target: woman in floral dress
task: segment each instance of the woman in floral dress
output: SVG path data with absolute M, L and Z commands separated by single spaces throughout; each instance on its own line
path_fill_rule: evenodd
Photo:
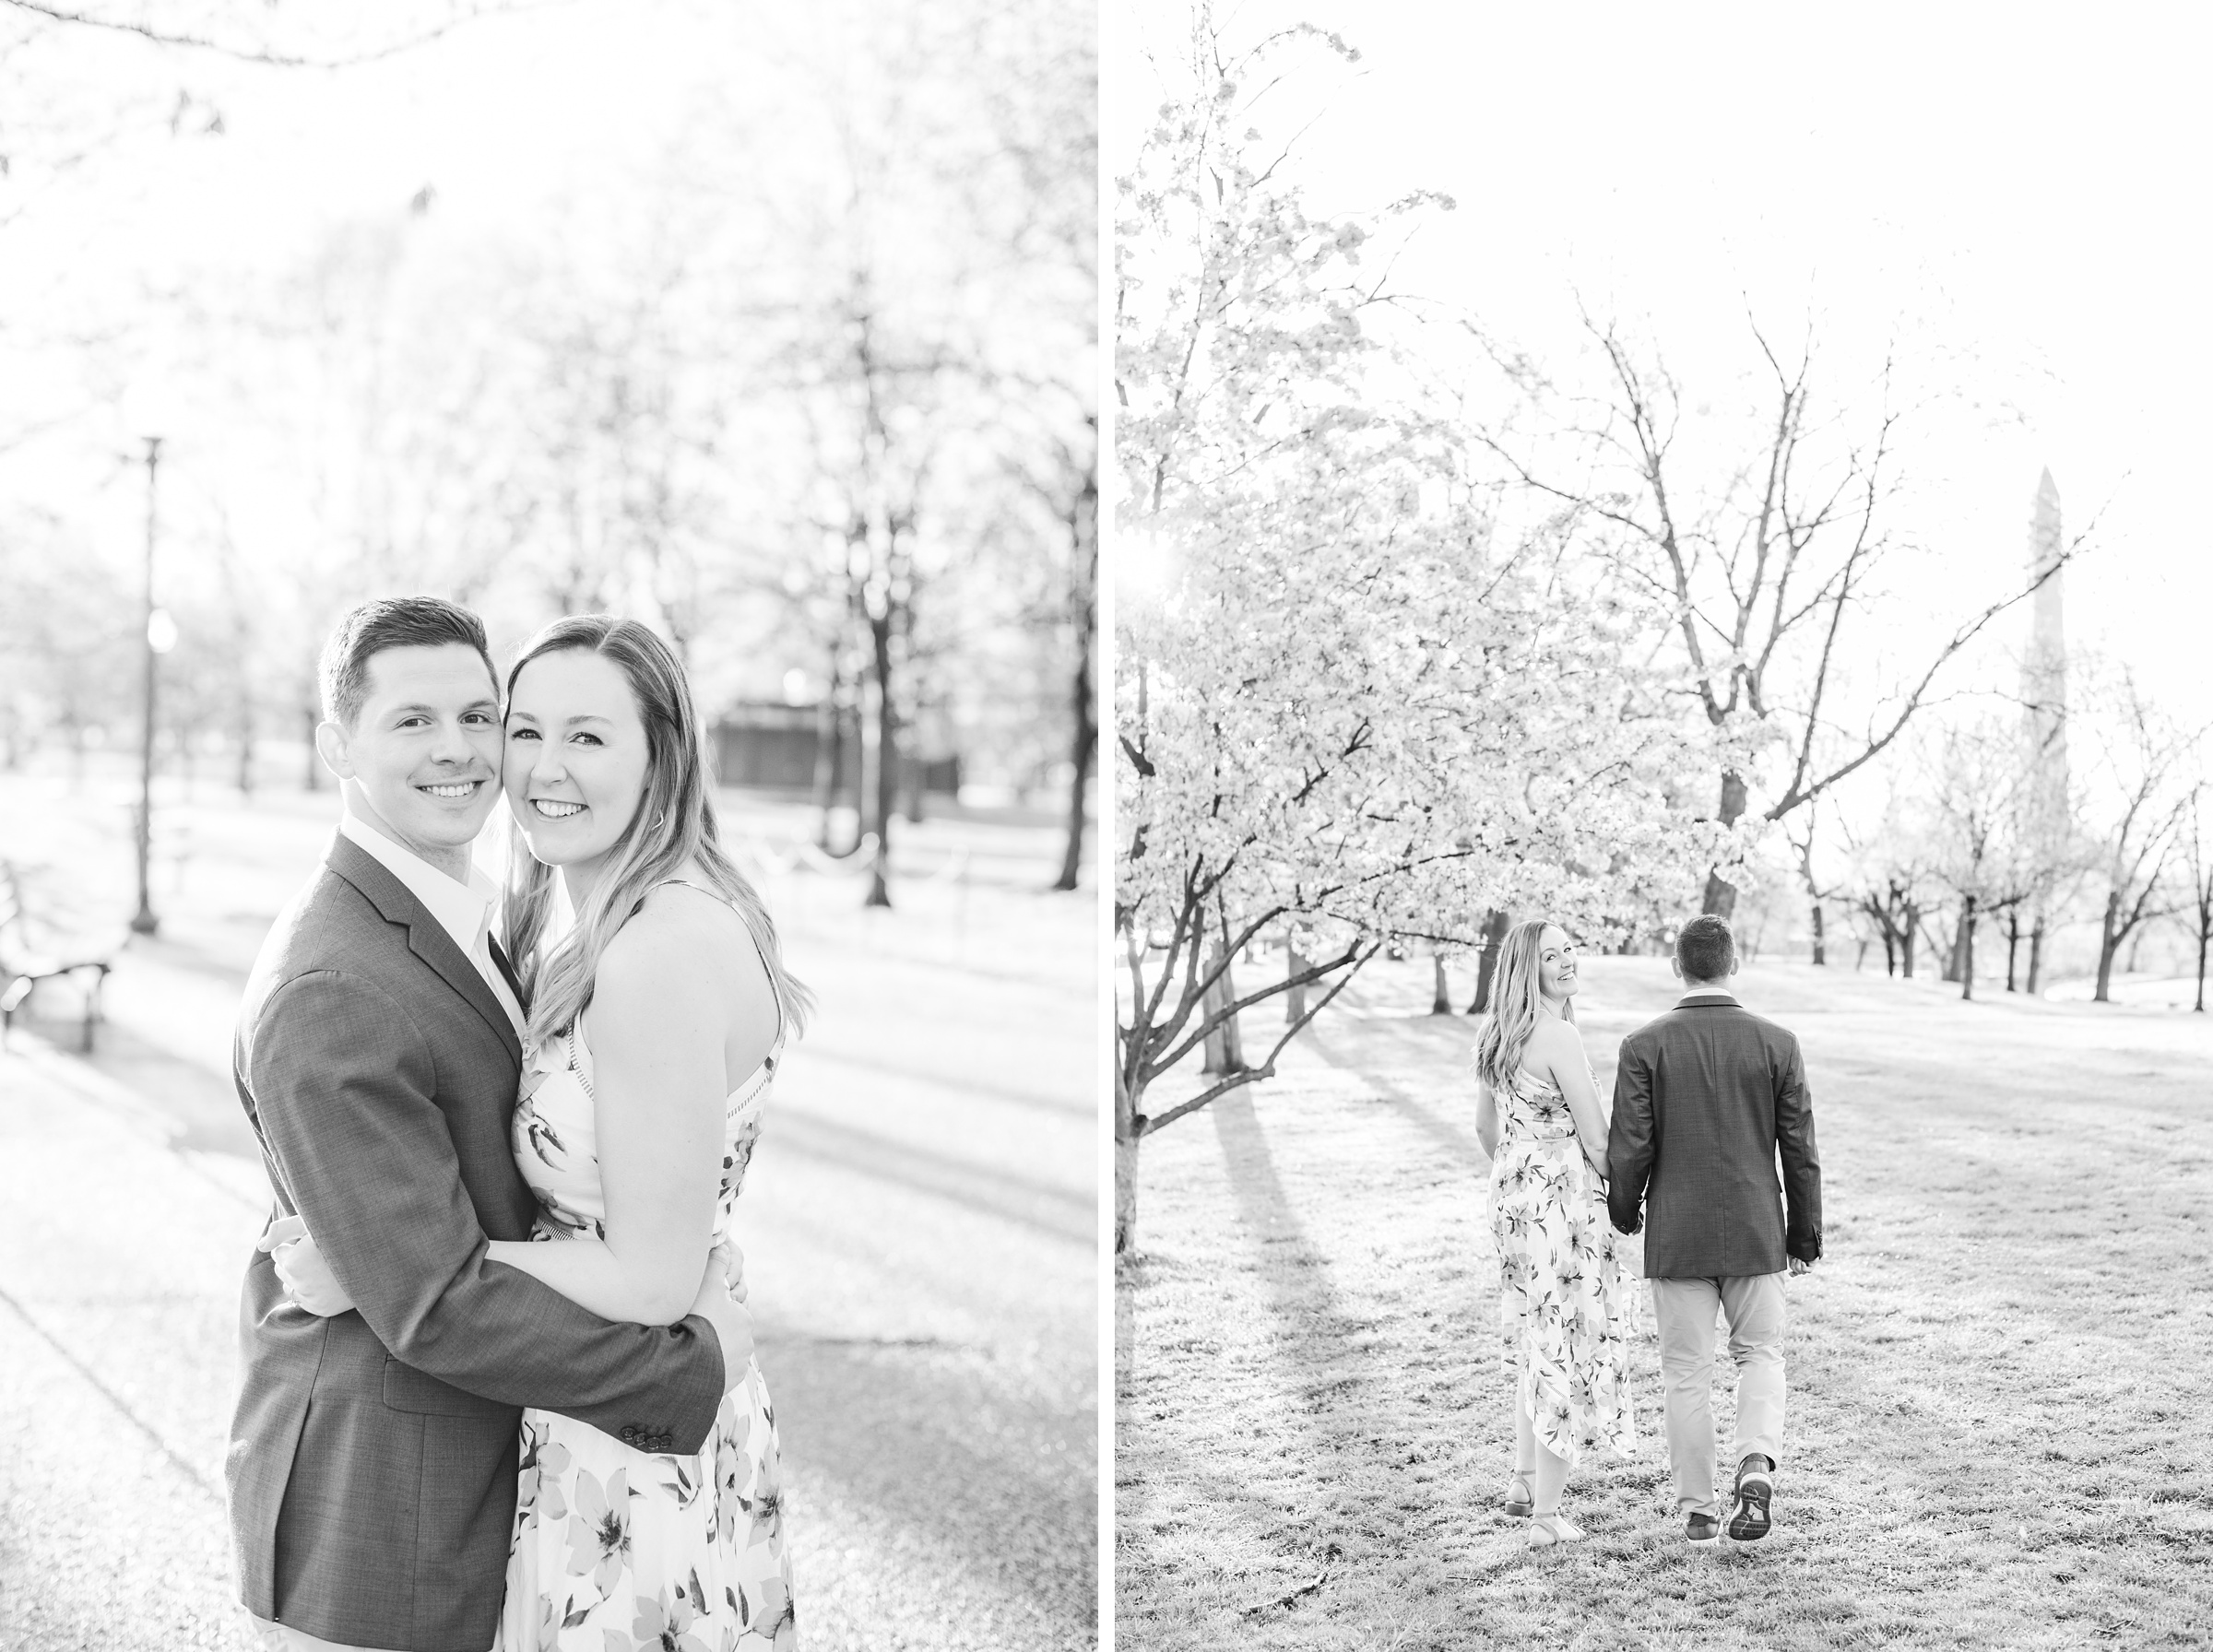
M 528 1009 L 522 1089 L 513 1123 L 515 1153 L 541 1209 L 531 1242 L 491 1242 L 488 1257 L 521 1268 L 606 1320 L 660 1326 L 683 1319 L 721 1253 L 786 1035 L 802 1025 L 810 997 L 784 969 L 773 925 L 757 894 L 718 845 L 699 720 L 680 663 L 660 638 L 634 621 L 591 615 L 555 621 L 527 644 L 509 675 L 503 785 L 518 831 L 504 925 Z M 751 1351 L 743 1373 L 733 1371 L 704 1450 L 682 1456 L 649 1434 L 620 1439 L 561 1414 L 527 1409 L 499 1652 L 763 1652 L 797 1646 L 774 1410 Z M 349 1306 L 316 1257 L 295 1257 L 289 1276 L 321 1280 L 316 1313 Z M 557 884 L 574 919 L 554 935 Z
M 1604 1197 L 1607 1122 L 1573 1017 L 1572 998 L 1578 985 L 1576 950 L 1557 925 L 1531 920 L 1510 928 L 1501 946 L 1491 1012 L 1477 1038 L 1478 1135 L 1492 1158 L 1492 1224 L 1501 1273 L 1501 1307 L 1509 1374 L 1516 1384 L 1516 1469 L 1505 1505 L 1509 1514 L 1532 1516 L 1532 1547 L 1581 1540 L 1586 1534 L 1559 1514 L 1559 1498 L 1583 1450 L 1603 1446 L 1626 1454 L 1635 1447 L 1635 1426 L 1627 1384 L 1627 1341 L 1635 1304 L 1621 1272 Z

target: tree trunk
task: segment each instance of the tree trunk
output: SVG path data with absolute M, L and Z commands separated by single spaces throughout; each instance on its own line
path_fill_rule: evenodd
M 1948 983 L 1957 980 L 1955 972 L 1957 952 L 1956 935 L 1952 943 L 1944 942 L 1925 917 L 1921 922 L 1921 940 L 1938 962 L 1941 980 Z
M 322 784 L 322 765 L 315 743 L 315 735 L 321 720 L 319 710 L 312 705 L 304 713 L 307 749 L 304 789 L 311 793 L 320 790 Z
M 1701 915 L 1717 915 L 1726 919 L 1733 917 L 1737 893 L 1736 886 L 1725 879 L 1717 867 L 1710 869 L 1701 908 Z M 1742 775 L 1734 772 L 1723 772 L 1718 817 L 1723 826 L 1733 826 L 1744 814 L 1746 802 L 1746 786 Z
M 1913 979 L 1917 932 L 1920 925 L 1920 913 L 1918 907 L 1910 903 L 1904 908 L 1905 919 L 1900 942 L 1903 979 Z
M 1450 985 L 1445 956 L 1440 952 L 1433 953 L 1434 981 L 1434 991 L 1431 1013 L 1437 1015 L 1447 1015 L 1452 1013 L 1453 1008 L 1450 995 Z
M 1138 1202 L 1137 1185 L 1140 1138 L 1118 1129 L 1116 1143 L 1116 1222 L 1115 1244 L 1117 1256 L 1127 1255 L 1134 1249 Z
M 2020 934 L 2018 908 L 2008 912 L 2007 922 L 2006 991 L 2013 994 L 2017 989 L 2016 962 Z
M 1959 983 L 1962 978 L 1962 970 L 1967 950 L 1965 943 L 1970 921 L 1971 902 L 1963 900 L 1961 911 L 1956 920 L 1952 941 L 1947 949 L 1942 979 L 1947 983 Z
M 1306 1014 L 1306 984 L 1290 985 L 1285 991 L 1285 1025 L 1296 1024 Z M 1299 953 L 1295 944 L 1286 942 L 1287 960 L 1286 972 L 1287 979 L 1294 979 L 1310 966 Z
M 1115 1378 L 1117 1395 L 1126 1393 L 1133 1386 L 1134 1366 L 1134 1309 L 1133 1288 L 1121 1279 L 1121 1269 L 1117 1267 L 1115 1286 L 1116 1326 L 1115 1334 Z M 1134 1160 L 1134 1143 L 1130 1150 Z
M 911 753 L 903 757 L 901 768 L 902 813 L 910 823 L 922 824 L 926 817 L 927 768 L 920 756 Z
M 1466 1013 L 1475 1015 L 1486 1012 L 1499 950 L 1509 924 L 1509 914 L 1494 909 L 1486 915 L 1477 968 L 1477 981 L 1473 997 Z
M 1225 1016 L 1204 1037 L 1204 1073 L 1229 1075 L 1246 1070 L 1237 1016 L 1233 1014 Z M 1210 973 L 1217 963 L 1221 966 L 1221 974 L 1205 994 L 1201 1013 L 1211 1020 L 1237 999 L 1231 961 L 1215 949 L 1211 951 L 1205 967 Z
M 1811 904 L 1812 944 L 1812 963 L 1817 966 L 1826 965 L 1824 914 L 1821 903 L 1817 900 Z
M 1071 754 L 1073 766 L 1064 858 L 1056 890 L 1076 890 L 1083 840 L 1085 781 L 1095 760 L 1097 727 L 1093 680 L 1093 659 L 1096 626 L 1097 534 L 1096 447 L 1095 431 L 1094 458 L 1069 519 L 1076 576 L 1072 605 L 1076 624 L 1076 666 L 1071 698 L 1076 727 Z
M 1142 1096 L 1127 1083 L 1121 1064 L 1118 1039 L 1116 1079 L 1115 1250 L 1118 1257 L 1133 1250 L 1137 1212 L 1137 1176 L 1139 1165 L 1139 1146 L 1145 1120 L 1136 1108 Z
M 2035 921 L 2030 931 L 2030 946 L 2024 989 L 2028 995 L 2033 997 L 2039 994 L 2045 925 L 2044 917 L 2041 914 Z
M 236 782 L 242 796 L 250 799 L 254 789 L 254 723 L 251 699 L 242 701 L 236 727 L 237 753 Z
M 817 847 L 826 854 L 832 853 L 832 818 L 838 797 L 845 758 L 842 697 L 844 690 L 842 649 L 834 643 L 830 650 L 830 674 L 818 720 L 813 782 L 813 803 L 819 812 Z
M 2101 945 L 2093 1002 L 2110 1003 L 2110 983 L 2113 960 L 2124 937 L 2115 933 L 2113 926 L 2118 914 L 2121 897 L 2118 890 L 2110 892 L 2101 928 Z
M 877 740 L 872 828 L 877 837 L 865 906 L 890 908 L 888 872 L 900 776 L 900 761 L 893 677 L 892 617 L 888 613 L 882 619 L 871 618 L 872 666 L 877 690 Z
M 2208 925 L 2206 913 L 2201 912 L 2197 950 L 2196 988 L 2194 1010 L 2202 1013 L 2205 1009 L 2205 983 L 2207 975 L 2208 943 L 2213 940 L 2213 925 Z
M 1962 985 L 1962 1000 L 1971 1000 L 1973 994 L 1974 972 L 1974 952 L 1976 930 L 1976 898 L 1970 894 L 1964 897 L 1961 919 L 1961 936 L 1958 944 L 1959 978 Z
M 1088 658 L 1079 672 L 1075 697 L 1077 729 L 1071 757 L 1074 772 L 1070 789 L 1063 862 L 1053 888 L 1058 891 L 1077 890 L 1085 834 L 1085 789 L 1096 751 L 1098 728 L 1093 711 Z

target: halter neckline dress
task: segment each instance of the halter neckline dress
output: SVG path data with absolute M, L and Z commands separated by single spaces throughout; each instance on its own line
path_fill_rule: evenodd
M 682 1652 L 787 1652 L 798 1646 L 774 1410 L 756 1360 L 722 1402 L 706 1446 L 698 1456 L 650 1453 L 562 1415 L 527 1409 L 521 1426 L 520 1479 L 499 1652 L 613 1652 L 672 1646 Z M 532 1240 L 549 1242 L 604 1233 L 605 1207 L 598 1170 L 592 1056 L 580 1014 L 573 1029 L 528 1053 L 513 1127 L 513 1150 L 540 1205 Z M 787 1035 L 779 1009 L 778 1032 L 768 1056 L 728 1097 L 715 1238 L 727 1235 Z

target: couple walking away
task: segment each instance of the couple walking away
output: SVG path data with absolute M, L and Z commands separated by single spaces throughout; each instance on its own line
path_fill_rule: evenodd
M 243 1601 L 271 1648 L 358 1647 L 421 1652 L 675 1646 L 704 1652 L 796 1646 L 774 1422 L 727 1233 L 780 1052 L 811 1001 L 786 970 L 763 902 L 719 846 L 699 720 L 679 660 L 643 625 L 598 615 L 556 620 L 525 646 L 501 688 L 477 617 L 436 598 L 371 602 L 348 615 L 323 652 L 318 751 L 342 782 L 344 814 L 324 865 L 278 919 L 249 979 L 235 1043 L 235 1083 L 263 1147 L 277 1209 L 245 1275 L 241 1387 L 226 1464 L 235 1564 Z M 503 900 L 470 853 L 503 790 L 515 867 Z
M 1500 1268 L 1509 1374 L 1515 1379 L 1516 1466 L 1504 1509 L 1530 1520 L 1531 1547 L 1575 1541 L 1587 1535 L 1558 1511 L 1565 1483 L 1583 1449 L 1605 1446 L 1627 1455 L 1636 1445 L 1627 1351 L 1635 1306 L 1618 1260 L 1615 1233 L 1646 1231 L 1645 1261 L 1659 1339 L 1669 1454 L 1677 1504 L 1692 1546 L 1716 1545 L 1722 1527 L 1710 1399 L 1718 1312 L 1726 1318 L 1736 1375 L 1735 1474 L 1726 1534 L 1744 1542 L 1768 1534 L 1784 1415 L 1783 1274 L 1805 1273 L 1821 1255 L 1820 1186 L 1809 1094 L 1795 1035 L 1746 1010 L 1725 986 L 1737 964 L 1727 922 L 1703 915 L 1682 926 L 1672 963 L 1686 990 L 1675 1007 L 1622 1042 L 1609 1127 L 1575 1021 L 1576 951 L 1561 926 L 1537 920 L 1514 926 L 1502 943 L 1492 1012 L 1477 1039 L 1478 1135 L 1492 1158 L 1492 1222 Z

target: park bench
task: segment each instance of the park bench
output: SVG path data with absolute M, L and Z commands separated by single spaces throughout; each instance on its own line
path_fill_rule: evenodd
M 12 863 L 0 860 L 0 1049 L 5 1049 L 17 1013 L 41 981 L 71 977 L 80 988 L 83 1003 L 82 1040 L 84 1053 L 92 1053 L 103 985 L 121 938 L 108 944 L 76 942 L 63 948 L 40 945 L 25 906 L 21 876 Z

